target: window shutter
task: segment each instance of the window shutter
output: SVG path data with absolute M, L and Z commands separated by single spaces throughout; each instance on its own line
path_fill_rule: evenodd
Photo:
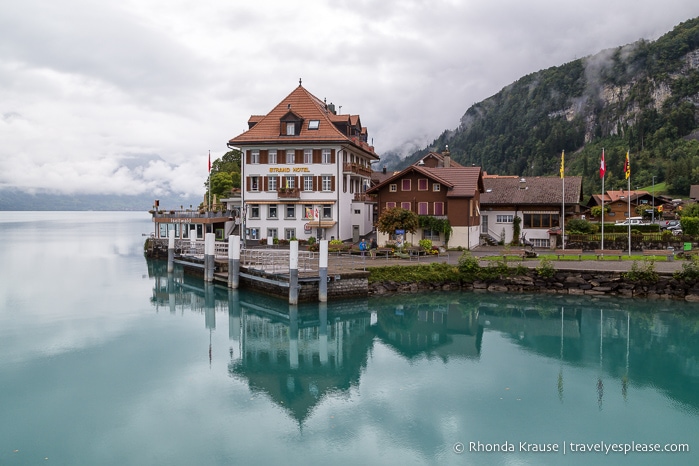
M 321 163 L 321 153 L 322 153 L 320 149 L 314 149 L 313 152 L 312 158 L 313 164 L 317 164 Z
M 335 191 L 336 187 L 335 186 L 335 176 L 332 176 L 331 179 L 331 191 Z
M 263 164 L 267 164 L 268 162 L 268 150 L 260 150 L 260 163 Z
M 246 160 L 246 164 L 250 164 L 251 162 L 251 152 L 250 150 L 246 150 L 245 153 Z
M 331 163 L 334 164 L 336 160 L 335 157 L 335 149 L 331 149 Z
M 303 156 L 303 149 L 297 149 L 295 152 L 295 163 L 298 164 L 303 164 L 304 161 Z

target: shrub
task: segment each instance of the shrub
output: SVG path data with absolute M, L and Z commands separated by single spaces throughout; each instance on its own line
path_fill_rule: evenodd
M 418 243 L 421 248 L 427 252 L 431 250 L 432 248 L 432 240 L 428 239 L 422 239 L 424 240 L 419 240 L 419 243 Z
M 673 274 L 673 278 L 680 280 L 695 280 L 699 279 L 699 257 L 695 256 L 692 256 L 689 261 L 682 264 L 682 271 L 677 271 Z
M 658 274 L 655 269 L 655 265 L 653 261 L 647 258 L 643 260 L 643 265 L 639 265 L 638 261 L 634 261 L 631 268 L 629 272 L 623 274 L 624 278 L 635 281 L 658 281 Z
M 464 251 L 460 257 L 458 261 L 458 269 L 461 274 L 465 277 L 469 278 L 473 278 L 477 276 L 481 269 L 477 258 L 472 255 L 469 251 Z
M 553 277 L 555 274 L 555 269 L 553 266 L 552 261 L 548 258 L 542 258 L 539 265 L 536 269 L 537 273 L 540 277 L 549 278 Z
M 312 236 L 308 238 L 307 243 L 310 246 L 315 244 L 317 240 L 316 239 L 314 236 Z

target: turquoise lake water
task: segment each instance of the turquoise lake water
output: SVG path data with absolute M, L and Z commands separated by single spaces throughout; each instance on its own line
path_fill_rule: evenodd
M 688 303 L 511 294 L 438 293 L 289 306 L 285 301 L 247 292 L 209 286 L 178 271 L 168 276 L 164 262 L 148 262 L 143 255 L 143 234 L 153 231 L 148 213 L 110 212 L 0 212 L 0 465 L 316 465 L 386 465 L 699 464 L 699 306 Z M 633 448 L 687 451 L 614 451 Z

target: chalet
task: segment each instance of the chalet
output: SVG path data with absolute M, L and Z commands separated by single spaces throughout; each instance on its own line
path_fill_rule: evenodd
M 520 230 L 522 235 L 536 247 L 550 247 L 556 244 L 552 236 L 561 226 L 563 203 L 563 183 L 559 177 L 531 177 L 523 178 L 512 176 L 485 175 L 482 180 L 486 191 L 480 196 L 481 214 L 481 234 L 486 240 L 510 244 L 514 239 L 514 218 L 518 216 L 521 220 Z M 579 215 L 582 192 L 582 178 L 577 176 L 565 177 L 565 219 Z
M 460 165 L 453 166 L 436 163 L 436 159 L 429 155 L 367 190 L 367 194 L 375 196 L 379 217 L 385 210 L 397 207 L 412 211 L 421 216 L 431 216 L 442 219 L 448 219 L 452 229 L 448 246 L 459 246 L 471 248 L 480 244 L 478 235 L 480 222 L 479 198 L 483 190 L 483 180 L 480 167 L 464 167 Z M 444 233 L 422 228 L 413 235 L 405 239 L 415 245 L 420 239 L 431 239 L 435 245 L 443 245 L 447 243 Z M 377 232 L 379 244 L 383 244 L 394 235 Z M 434 166 L 427 166 L 434 162 Z
M 364 194 L 372 176 L 371 163 L 379 159 L 372 146 L 367 143 L 368 133 L 358 115 L 338 114 L 333 106 L 313 95 L 300 85 L 265 115 L 252 115 L 248 122 L 248 130 L 228 141 L 229 148 L 239 148 L 243 154 L 242 174 L 244 238 L 252 241 L 266 238 L 307 239 L 313 236 L 319 239 L 354 239 L 371 232 L 373 225 L 373 202 Z
M 646 191 L 642 190 L 609 190 L 602 194 L 593 194 L 587 205 L 588 209 L 595 206 L 601 206 L 603 201 L 607 211 L 605 213 L 605 222 L 622 222 L 629 217 L 629 203 L 631 207 L 631 217 L 643 216 L 643 211 L 648 210 L 652 210 L 654 204 L 656 208 L 660 205 L 657 195 L 654 203 L 654 196 Z M 599 218 L 590 216 L 593 220 L 599 220 Z

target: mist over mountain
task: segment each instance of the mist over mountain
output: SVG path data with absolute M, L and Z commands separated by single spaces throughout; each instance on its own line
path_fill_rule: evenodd
M 428 146 L 413 153 L 399 164 L 398 169 L 407 166 L 431 151 L 441 152 L 448 145 L 453 159 L 465 165 L 477 164 L 489 173 L 520 176 L 559 175 L 561 151 L 565 151 L 566 174 L 583 176 L 584 194 L 600 191 L 599 171 L 601 152 L 604 147 L 608 170 L 606 190 L 627 187 L 622 168 L 626 152 L 630 152 L 632 172 L 632 188 L 665 182 L 671 192 L 687 196 L 690 184 L 699 184 L 699 18 L 683 22 L 654 42 L 642 40 L 524 76 L 489 98 L 468 108 L 456 129 L 445 131 Z

